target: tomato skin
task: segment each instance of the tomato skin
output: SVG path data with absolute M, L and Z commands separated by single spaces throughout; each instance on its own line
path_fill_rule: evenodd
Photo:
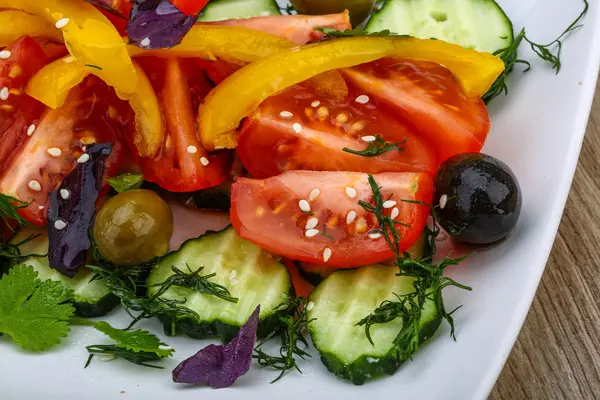
M 317 96 L 309 85 L 297 85 L 266 100 L 245 122 L 239 137 L 237 152 L 248 171 L 254 178 L 267 178 L 291 170 L 335 171 L 352 171 L 369 173 L 394 172 L 423 172 L 433 175 L 437 167 L 435 153 L 415 134 L 416 129 L 409 124 L 377 108 L 372 104 L 359 104 L 355 100 L 359 94 L 353 90 L 343 103 L 329 97 Z M 399 146 L 405 151 L 392 150 L 376 157 L 366 157 L 346 152 L 341 149 L 364 150 L 369 144 L 361 138 L 378 135 L 390 143 L 405 143 Z M 300 124 L 300 133 L 293 129 Z
M 394 112 L 415 125 L 436 150 L 439 164 L 454 155 L 467 152 L 479 152 L 483 146 L 490 128 L 490 122 L 486 107 L 481 98 L 468 98 L 464 93 L 449 70 L 437 64 L 391 59 L 383 59 L 343 70 L 340 71 L 348 81 L 370 96 L 375 104 L 390 108 Z
M 367 181 L 369 175 L 360 173 L 334 172 L 293 171 L 265 180 L 240 178 L 232 185 L 231 208 L 231 221 L 238 234 L 271 252 L 299 261 L 345 268 L 378 263 L 391 259 L 394 255 L 384 238 L 375 239 L 369 238 L 369 233 L 379 228 L 375 216 L 363 210 L 358 203 L 359 199 L 371 204 L 373 200 L 373 192 Z M 418 239 L 425 225 L 430 207 L 401 200 L 410 200 L 430 203 L 433 196 L 433 184 L 430 175 L 419 173 L 382 173 L 374 176 L 384 198 L 397 201 L 400 216 L 395 220 L 411 226 L 397 225 L 401 236 L 400 247 L 404 252 Z M 313 228 L 321 232 L 311 237 L 306 237 L 306 224 L 310 218 L 318 218 L 318 224 Z M 299 209 L 300 200 L 308 200 L 311 207 L 309 215 Z M 346 193 L 347 186 L 356 189 L 356 197 L 350 198 Z M 356 218 L 347 224 L 347 214 L 352 210 L 356 212 Z M 319 196 L 310 201 L 310 194 L 315 188 L 320 190 Z M 328 247 L 332 252 L 330 258 L 326 262 L 323 255 Z M 326 224 L 326 231 L 324 236 L 323 228 Z
M 204 7 L 208 4 L 209 0 L 170 0 L 171 3 L 182 12 L 187 15 L 194 15 L 201 11 Z
M 201 145 L 198 138 L 194 112 L 202 100 L 212 87 L 193 61 L 173 59 L 165 60 L 149 58 L 140 61 L 158 95 L 166 123 L 167 139 L 160 154 L 154 159 L 140 157 L 133 144 L 129 142 L 132 153 L 136 154 L 140 166 L 146 180 L 156 183 L 163 188 L 173 192 L 190 192 L 219 185 L 227 178 L 233 159 L 232 154 L 223 152 L 215 154 L 208 154 Z

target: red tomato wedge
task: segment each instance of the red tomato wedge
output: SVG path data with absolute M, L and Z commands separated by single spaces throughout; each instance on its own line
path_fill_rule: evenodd
M 345 78 L 358 87 L 365 94 L 369 95 L 377 106 L 384 105 L 416 126 L 436 150 L 440 163 L 454 155 L 466 152 L 479 152 L 483 146 L 490 128 L 490 122 L 485 105 L 480 98 L 471 99 L 466 96 L 450 72 L 438 64 L 387 59 L 383 59 L 378 61 L 361 65 L 341 71 Z
M 106 164 L 105 176 L 111 176 L 119 164 L 122 146 L 119 140 L 133 116 L 126 103 L 118 99 L 112 89 L 95 77 L 89 77 L 80 85 L 71 91 L 63 107 L 55 110 L 46 109 L 37 124 L 24 131 L 20 140 L 21 144 L 0 178 L 0 192 L 31 204 L 27 207 L 19 213 L 28 221 L 37 225 L 45 225 L 49 192 L 55 191 L 63 180 L 74 168 L 85 144 L 113 142 L 113 150 Z
M 170 2 L 182 12 L 188 15 L 194 15 L 200 12 L 207 4 L 210 0 L 170 0 Z
M 434 175 L 437 166 L 434 152 L 415 134 L 416 130 L 404 121 L 393 117 L 392 113 L 380 110 L 373 103 L 361 104 L 356 101 L 358 94 L 353 92 L 342 102 L 314 94 L 314 90 L 305 84 L 292 87 L 266 100 L 244 123 L 239 139 L 237 151 L 244 165 L 254 178 L 267 178 L 290 170 L 351 171 L 371 173 L 392 172 L 424 172 Z M 366 157 L 342 150 L 364 151 L 377 136 L 390 143 L 404 143 L 398 146 L 404 151 L 392 150 L 373 157 Z
M 374 236 L 372 231 L 380 229 L 375 215 L 367 212 L 358 204 L 359 199 L 369 203 L 373 202 L 373 192 L 368 182 L 368 175 L 361 173 L 334 172 L 294 171 L 264 180 L 240 178 L 232 185 L 231 206 L 231 220 L 234 227 L 241 236 L 269 251 L 292 259 L 310 263 L 323 264 L 339 267 L 351 267 L 378 263 L 392 258 L 394 254 L 383 237 Z M 433 195 L 433 183 L 429 175 L 420 173 L 382 173 L 374 176 L 384 199 L 397 202 L 385 213 L 399 214 L 395 219 L 403 225 L 396 226 L 401 236 L 400 247 L 402 252 L 406 250 L 420 237 L 429 213 L 429 207 L 405 201 L 409 200 L 430 203 Z
M 154 159 L 139 157 L 137 158 L 146 180 L 156 183 L 163 188 L 173 192 L 189 192 L 219 185 L 227 178 L 233 159 L 231 153 L 208 154 L 200 144 L 197 133 L 194 110 L 198 110 L 199 104 L 212 87 L 193 61 L 173 59 L 165 60 L 150 58 L 139 60 L 160 98 L 163 113 L 166 123 L 167 139 L 159 155 Z M 130 144 L 132 153 L 138 154 L 134 145 Z
M 344 12 L 336 14 L 312 16 L 306 15 L 296 15 L 274 16 L 257 17 L 244 19 L 233 19 L 214 22 L 202 23 L 205 24 L 213 24 L 243 27 L 260 31 L 286 38 L 299 44 L 303 44 L 320 39 L 326 35 L 314 29 L 319 27 L 330 28 L 342 31 L 348 29 L 352 29 L 349 17 L 349 11 Z

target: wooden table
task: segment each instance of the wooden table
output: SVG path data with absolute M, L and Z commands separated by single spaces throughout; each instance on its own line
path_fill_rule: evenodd
M 600 399 L 600 82 L 573 185 L 555 244 L 534 302 L 515 346 L 490 398 L 494 400 L 541 400 L 560 399 L 577 400 Z

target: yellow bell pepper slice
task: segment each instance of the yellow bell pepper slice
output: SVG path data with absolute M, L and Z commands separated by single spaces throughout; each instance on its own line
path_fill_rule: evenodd
M 0 8 L 14 9 L 41 16 L 61 30 L 68 50 L 82 65 L 88 66 L 89 72 L 97 76 L 114 88 L 124 93 L 133 93 L 136 87 L 137 79 L 133 65 L 125 44 L 116 29 L 106 17 L 91 4 L 81 0 L 0 0 Z
M 136 91 L 132 94 L 128 96 L 130 105 L 135 113 L 135 131 L 133 141 L 137 149 L 140 156 L 144 157 L 153 158 L 157 155 L 163 144 L 165 139 L 165 128 L 163 123 L 162 114 L 157 96 L 147 76 L 140 66 L 134 62 L 138 80 Z M 120 97 L 123 95 L 117 92 Z
M 36 99 L 49 107 L 55 109 L 61 107 L 64 103 L 69 91 L 83 81 L 85 77 L 89 75 L 89 69 L 78 62 L 71 55 L 57 60 L 45 66 L 32 77 L 27 84 L 25 91 L 28 95 Z
M 236 72 L 211 91 L 200 107 L 197 121 L 203 146 L 209 151 L 218 148 L 234 148 L 237 143 L 236 129 L 242 119 L 248 115 L 270 96 L 282 90 L 326 71 L 354 66 L 386 57 L 401 58 L 433 62 L 443 65 L 452 72 L 468 96 L 479 97 L 485 93 L 504 69 L 504 64 L 501 59 L 488 53 L 482 53 L 442 41 L 395 37 L 355 37 L 321 42 L 281 52 L 266 59 L 257 61 Z
M 131 56 L 144 56 L 202 58 L 209 60 L 223 59 L 229 61 L 253 62 L 273 55 L 280 52 L 298 46 L 293 41 L 266 33 L 246 28 L 214 25 L 194 25 L 178 46 L 168 49 L 146 50 L 129 44 L 127 48 Z
M 62 41 L 63 37 L 61 32 L 52 24 L 43 18 L 39 16 L 29 14 L 15 10 L 5 10 L 0 12 L 0 47 L 8 46 L 24 35 L 35 37 L 41 37 L 53 39 L 58 41 Z

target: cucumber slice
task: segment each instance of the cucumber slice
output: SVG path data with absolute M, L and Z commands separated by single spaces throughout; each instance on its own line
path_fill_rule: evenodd
M 203 266 L 202 275 L 216 273 L 211 281 L 227 287 L 232 296 L 239 299 L 236 303 L 180 287 L 173 287 L 164 294 L 164 298 L 184 301 L 184 306 L 198 313 L 200 320 L 193 320 L 186 318 L 174 320 L 162 318 L 166 334 L 173 334 L 173 328 L 178 329 L 190 337 L 200 339 L 217 336 L 224 341 L 230 340 L 247 320 L 258 304 L 260 308 L 258 336 L 266 336 L 278 325 L 280 317 L 287 312 L 279 307 L 293 292 L 291 280 L 286 267 L 281 263 L 279 258 L 263 250 L 259 247 L 239 237 L 233 227 L 218 232 L 210 232 L 184 243 L 179 250 L 164 257 L 153 267 L 147 281 L 149 297 L 154 295 L 159 288 L 155 285 L 163 283 L 173 273 L 172 266 L 184 271 L 194 271 Z
M 385 300 L 396 300 L 394 293 L 401 295 L 413 292 L 413 278 L 396 276 L 397 267 L 376 265 L 350 270 L 340 270 L 333 273 L 311 293 L 310 300 L 314 305 L 308 312 L 309 320 L 316 319 L 308 325 L 315 348 L 321 354 L 321 360 L 328 370 L 337 376 L 351 381 L 355 384 L 360 384 L 382 375 L 395 373 L 403 362 L 397 356 L 392 343 L 402 328 L 402 319 L 397 319 L 388 323 L 371 326 L 371 334 L 374 345 L 369 342 L 365 334 L 365 327 L 355 325 L 374 310 Z M 433 335 L 441 323 L 441 318 L 433 302 L 427 302 L 422 314 L 421 323 L 421 342 Z
M 204 22 L 219 21 L 229 19 L 235 19 L 248 18 L 262 16 L 281 15 L 280 10 L 275 0 L 218 0 L 210 2 L 204 9 L 198 20 L 200 22 Z
M 12 267 L 17 269 L 19 265 L 30 266 L 37 271 L 39 280 L 46 280 L 61 281 L 73 289 L 74 293 L 74 298 L 72 302 L 78 316 L 88 318 L 104 316 L 114 308 L 119 303 L 119 299 L 111 293 L 102 280 L 92 280 L 94 273 L 84 267 L 72 278 L 67 277 L 50 267 L 48 259 L 45 255 L 48 251 L 48 239 L 45 229 L 34 228 L 28 226 L 20 229 L 10 241 L 15 244 L 33 235 L 40 235 L 34 239 L 20 246 L 21 254 L 29 257 Z
M 506 48 L 512 44 L 514 36 L 512 23 L 500 6 L 493 0 L 388 0 L 380 11 L 373 14 L 366 28 L 367 32 L 377 32 L 387 29 L 398 34 L 405 34 L 424 39 L 433 38 L 461 45 L 466 48 L 493 53 L 498 50 Z

